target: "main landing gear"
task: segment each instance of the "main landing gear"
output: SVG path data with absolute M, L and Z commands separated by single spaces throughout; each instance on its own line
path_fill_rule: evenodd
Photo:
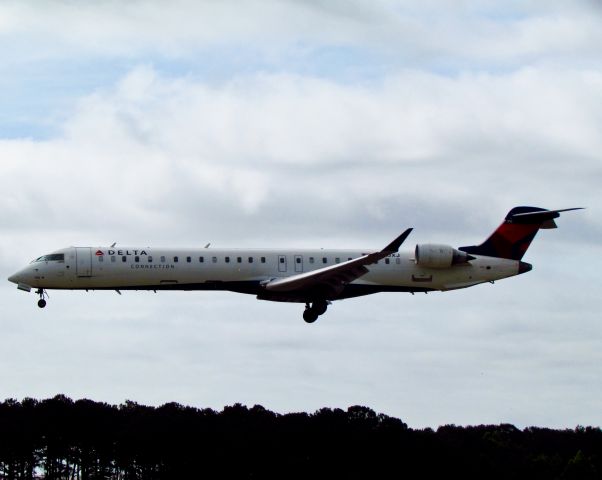
M 322 300 L 318 301 L 315 301 L 311 304 L 308 302 L 303 313 L 303 319 L 308 323 L 312 323 L 316 321 L 318 317 L 326 312 L 329 302 Z
M 40 297 L 39 301 L 38 302 L 38 306 L 39 308 L 43 308 L 45 307 L 47 303 L 45 299 L 45 297 L 48 297 L 48 295 L 46 291 L 41 288 L 39 288 L 36 292 Z

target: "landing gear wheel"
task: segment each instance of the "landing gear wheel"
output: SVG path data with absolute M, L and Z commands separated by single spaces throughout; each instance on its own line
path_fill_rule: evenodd
M 303 313 L 303 318 L 306 323 L 312 323 L 316 321 L 319 315 L 312 309 L 307 307 Z
M 40 298 L 38 302 L 38 306 L 39 308 L 43 308 L 45 307 L 47 302 L 46 303 L 45 297 L 47 297 L 48 296 L 46 292 L 41 288 L 39 288 L 36 292 L 39 296 Z
M 308 323 L 312 323 L 316 321 L 319 316 L 325 313 L 328 307 L 329 302 L 325 300 L 316 300 L 311 303 L 307 302 L 305 308 L 303 315 L 304 320 Z

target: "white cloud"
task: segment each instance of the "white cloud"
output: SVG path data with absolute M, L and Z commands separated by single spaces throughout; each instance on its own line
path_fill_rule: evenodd
M 587 53 L 594 59 L 599 55 L 601 42 L 599 6 L 591 2 L 507 2 L 502 9 L 497 2 L 484 1 L 461 5 L 456 2 L 421 2 L 420 7 L 409 1 L 351 2 L 273 1 L 221 2 L 181 0 L 170 2 L 169 7 L 159 0 L 124 2 L 102 1 L 88 2 L 84 5 L 60 0 L 42 2 L 4 2 L 0 8 L 0 33 L 12 41 L 5 43 L 12 47 L 16 43 L 20 55 L 36 59 L 77 54 L 133 57 L 152 52 L 168 57 L 195 56 L 201 50 L 227 46 L 245 47 L 258 50 L 264 58 L 279 59 L 283 54 L 328 46 L 349 46 L 369 50 L 373 54 L 385 54 L 391 60 L 396 57 L 412 64 L 438 61 L 444 56 L 490 64 L 498 62 L 515 65 L 517 61 L 562 57 L 567 61 L 576 51 L 582 56 Z
M 104 89 L 83 98 L 75 112 L 65 121 L 62 137 L 46 141 L 7 140 L 0 143 L 4 213 L 7 225 L 21 225 L 24 218 L 19 209 L 28 208 L 40 228 L 75 225 L 98 228 L 95 218 L 103 218 L 110 229 L 123 228 L 134 218 L 143 223 L 159 220 L 179 237 L 192 217 L 225 230 L 223 236 L 232 234 L 222 218 L 230 218 L 234 225 L 246 217 L 266 228 L 282 206 L 304 197 L 305 201 L 293 211 L 298 216 L 315 210 L 317 234 L 336 234 L 330 219 L 334 216 L 350 220 L 356 215 L 374 222 L 378 229 L 389 228 L 391 215 L 398 215 L 393 225 L 416 219 L 408 213 L 433 204 L 428 216 L 451 214 L 466 205 L 485 200 L 498 215 L 515 204 L 525 202 L 554 207 L 596 204 L 602 142 L 597 134 L 602 120 L 600 109 L 591 99 L 602 95 L 601 75 L 596 72 L 569 72 L 531 68 L 504 75 L 465 75 L 453 78 L 410 71 L 395 75 L 372 87 L 343 85 L 327 80 L 288 75 L 246 75 L 219 86 L 210 86 L 197 79 L 162 77 L 150 67 L 135 68 L 114 87 Z M 456 228 L 462 229 L 476 212 L 472 211 Z M 450 197 L 458 200 L 448 211 L 444 206 Z M 36 189 L 20 188 L 34 181 Z M 411 208 L 400 203 L 413 198 Z M 77 199 L 87 199 L 85 210 Z M 39 198 L 52 198 L 53 202 L 39 202 Z M 574 167 L 564 173 L 568 161 Z M 276 230 L 277 237 L 290 235 Z

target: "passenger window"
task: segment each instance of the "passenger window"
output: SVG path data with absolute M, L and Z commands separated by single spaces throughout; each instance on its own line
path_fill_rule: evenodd
M 152 256 L 148 256 L 148 263 L 152 263 L 153 259 L 153 258 Z
M 336 264 L 340 263 L 340 258 L 338 257 L 336 258 L 335 259 L 335 263 L 338 263 Z
M 174 263 L 177 263 L 179 260 L 178 256 L 174 256 L 173 259 Z
M 187 263 L 191 263 L 191 258 L 192 257 L 188 256 L 186 258 Z
M 116 257 L 115 256 L 111 256 L 111 262 L 115 263 L 114 262 L 116 261 Z
M 165 256 L 161 256 L 161 262 L 164 263 L 166 261 L 166 257 Z
M 385 264 L 390 264 L 390 259 L 389 258 L 385 258 Z
M 126 256 L 122 256 L 122 262 L 126 262 L 127 258 Z
M 312 264 L 314 263 L 314 257 L 309 257 L 309 263 Z
M 230 258 L 231 257 L 227 256 L 225 258 L 225 263 L 229 263 L 230 262 Z
M 396 259 L 396 264 L 400 264 L 401 262 L 400 263 L 400 259 L 398 256 Z
M 322 263 L 325 264 L 327 263 L 327 258 L 325 257 L 322 258 Z
M 237 257 L 237 263 L 242 263 L 242 257 Z
M 301 258 L 299 257 L 296 258 L 296 263 L 299 264 L 301 263 Z
M 199 261 L 200 263 L 204 263 L 204 258 L 202 255 L 200 258 L 199 256 Z
M 97 257 L 99 262 L 104 262 L 104 256 L 100 256 L 98 257 Z
M 283 257 L 282 256 L 279 260 L 280 263 L 283 264 L 285 263 L 285 258 Z
M 135 256 L 134 260 L 135 260 L 136 263 L 139 263 L 139 256 Z
M 253 257 L 248 257 L 248 261 L 249 263 L 253 263 Z
M 265 257 L 261 257 L 261 263 L 266 263 L 266 258 Z
M 213 256 L 215 257 L 212 257 L 212 261 L 213 263 L 217 263 L 218 260 L 217 257 Z

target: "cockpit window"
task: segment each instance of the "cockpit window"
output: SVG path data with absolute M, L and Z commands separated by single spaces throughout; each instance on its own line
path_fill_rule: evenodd
M 34 263 L 48 261 L 64 261 L 64 254 L 48 254 L 50 255 L 45 255 L 38 258 L 31 263 Z

